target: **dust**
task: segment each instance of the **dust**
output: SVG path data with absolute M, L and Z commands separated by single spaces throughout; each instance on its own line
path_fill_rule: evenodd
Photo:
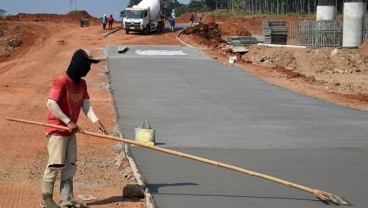
M 183 30 L 183 33 L 188 35 L 189 34 L 190 34 L 199 41 L 200 44 L 204 44 L 216 47 L 219 43 L 226 42 L 222 39 L 221 35 L 221 31 L 218 24 L 214 23 L 210 23 L 206 24 L 201 22 L 199 23 L 194 25 Z

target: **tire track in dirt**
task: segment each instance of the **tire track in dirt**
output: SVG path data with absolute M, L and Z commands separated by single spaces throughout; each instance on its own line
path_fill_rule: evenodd
M 16 189 L 14 185 L 13 184 L 9 184 L 5 189 L 5 192 L 2 192 L 1 195 L 5 197 L 3 197 L 3 205 L 0 207 L 3 208 L 18 207 L 18 205 L 16 206 L 14 206 L 14 201 L 18 199 L 19 199 L 18 194 L 15 192 L 21 192 L 21 189 Z M 3 188 L 0 189 L 3 190 Z
M 12 183 L 2 183 L 4 184 L 0 184 L 0 195 L 1 199 L 0 208 L 21 208 L 28 207 L 26 208 L 34 207 L 38 207 L 36 202 L 35 204 L 30 200 L 24 200 L 27 199 L 31 199 L 36 197 L 36 193 L 35 190 L 39 190 L 37 188 L 33 187 L 33 188 L 28 186 L 24 183 L 20 184 Z

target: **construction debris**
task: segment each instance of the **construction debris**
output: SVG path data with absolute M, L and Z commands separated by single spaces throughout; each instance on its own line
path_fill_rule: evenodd
M 133 184 L 127 184 L 123 189 L 123 197 L 126 198 L 143 198 L 146 196 L 144 195 L 145 189 L 145 185 Z
M 256 45 L 258 42 L 256 38 L 255 37 L 245 36 L 231 36 L 227 37 L 227 44 L 234 46 L 243 46 Z
M 124 53 L 128 50 L 128 46 L 119 46 L 118 51 L 118 53 Z
M 263 21 L 262 24 L 262 34 L 263 34 L 265 38 L 264 43 L 267 44 L 275 44 L 286 45 L 287 41 L 287 33 L 288 35 L 287 29 L 285 25 L 285 21 Z
M 15 35 L 15 36 L 8 38 L 6 38 L 7 42 L 7 45 L 12 48 L 15 48 L 20 46 L 23 42 L 18 35 Z
M 114 162 L 117 168 L 120 172 L 120 176 L 121 174 L 126 180 L 131 182 L 135 182 L 135 179 L 131 168 L 129 164 L 128 159 L 124 150 L 124 144 L 122 143 L 118 143 L 115 147 L 115 155 Z
M 187 28 L 183 30 L 183 33 L 186 34 L 192 34 L 193 36 L 197 36 L 201 38 L 201 43 L 208 44 L 216 44 L 226 42 L 222 39 L 221 34 L 221 32 L 218 24 L 213 22 L 207 24 L 200 22 L 200 23 Z

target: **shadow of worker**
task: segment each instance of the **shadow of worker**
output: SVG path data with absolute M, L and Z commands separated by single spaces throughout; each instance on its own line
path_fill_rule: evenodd
M 138 202 L 142 199 L 136 198 L 138 199 L 132 198 L 125 198 L 122 196 L 113 196 L 111 197 L 110 197 L 103 199 L 92 202 L 87 202 L 87 207 L 89 206 L 104 205 L 111 204 L 119 202 Z
M 188 186 L 198 186 L 198 184 L 194 183 L 174 183 L 168 184 L 170 183 L 165 184 L 161 183 L 162 184 L 147 184 L 147 186 L 149 189 L 151 193 L 159 193 L 159 188 L 166 187 L 171 187 Z

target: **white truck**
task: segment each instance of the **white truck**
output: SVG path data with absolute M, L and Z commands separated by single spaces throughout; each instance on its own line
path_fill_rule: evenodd
M 142 0 L 139 4 L 132 7 L 128 7 L 120 13 L 123 18 L 122 23 L 123 30 L 124 28 L 127 35 L 131 31 L 144 32 L 142 33 L 148 34 L 153 31 L 162 32 L 164 31 L 165 24 L 164 21 L 165 21 L 164 17 L 161 13 L 160 0 Z

